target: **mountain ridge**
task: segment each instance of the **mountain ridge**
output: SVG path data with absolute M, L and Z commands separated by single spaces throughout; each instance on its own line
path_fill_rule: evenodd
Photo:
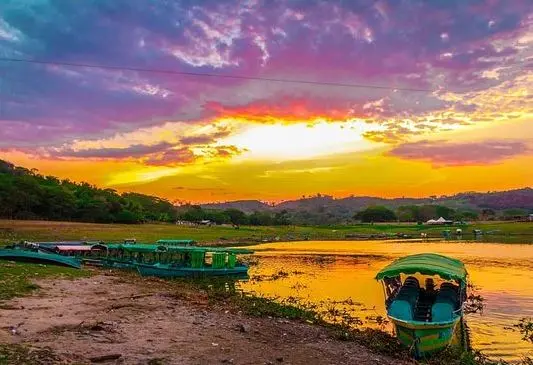
M 533 188 L 529 187 L 501 191 L 477 192 L 462 192 L 449 196 L 417 198 L 404 197 L 400 198 L 387 198 L 367 196 L 352 196 L 341 198 L 335 198 L 331 196 L 318 194 L 314 196 L 285 201 L 275 204 L 270 204 L 257 200 L 239 200 L 220 203 L 210 203 L 200 204 L 204 209 L 238 209 L 248 213 L 256 211 L 268 211 L 297 210 L 310 211 L 335 207 L 339 209 L 354 211 L 361 210 L 369 206 L 382 205 L 391 208 L 396 208 L 403 205 L 437 204 L 455 208 L 486 209 L 500 210 L 511 209 L 533 209 Z

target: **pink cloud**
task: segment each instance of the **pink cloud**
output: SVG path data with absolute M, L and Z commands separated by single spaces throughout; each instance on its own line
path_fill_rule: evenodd
M 479 142 L 452 142 L 444 140 L 432 141 L 425 140 L 420 142 L 405 143 L 398 146 L 389 151 L 388 155 L 397 157 L 408 160 L 417 160 L 429 162 L 436 166 L 452 166 L 475 165 L 482 165 L 498 163 L 511 158 L 527 154 L 532 152 L 530 145 L 524 141 L 508 140 L 491 140 Z

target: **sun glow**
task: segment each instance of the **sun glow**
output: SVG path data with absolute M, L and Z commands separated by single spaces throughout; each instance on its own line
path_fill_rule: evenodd
M 371 150 L 378 145 L 363 138 L 364 133 L 371 130 L 375 130 L 375 127 L 360 121 L 350 121 L 348 122 L 336 122 L 298 123 L 289 125 L 280 123 L 265 125 L 252 124 L 247 127 L 237 134 L 231 136 L 220 141 L 223 145 L 233 145 L 246 151 L 241 158 L 262 158 L 280 160 L 288 160 L 313 157 L 343 152 Z
M 133 183 L 145 183 L 157 180 L 161 178 L 174 175 L 182 169 L 179 167 L 175 168 L 153 167 L 148 168 L 140 168 L 136 170 L 125 171 L 112 174 L 106 183 L 106 185 L 111 186 L 121 185 Z

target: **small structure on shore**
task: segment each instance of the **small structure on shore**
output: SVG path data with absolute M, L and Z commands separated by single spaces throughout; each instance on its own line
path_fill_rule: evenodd
M 432 219 L 431 219 L 426 222 L 426 224 L 431 225 L 441 225 L 452 224 L 453 222 L 453 221 L 445 219 L 446 218 L 441 217 L 436 220 Z

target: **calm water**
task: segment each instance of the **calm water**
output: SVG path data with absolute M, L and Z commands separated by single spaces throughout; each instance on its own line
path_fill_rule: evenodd
M 394 259 L 408 254 L 432 252 L 459 258 L 466 264 L 471 281 L 477 288 L 477 293 L 484 297 L 486 306 L 483 313 L 468 315 L 467 322 L 470 328 L 472 346 L 493 358 L 512 360 L 533 352 L 533 346 L 523 341 L 520 334 L 512 328 L 522 317 L 533 317 L 533 245 L 451 242 L 402 242 L 380 241 L 348 242 L 347 241 L 274 243 L 254 246 L 259 263 L 250 268 L 250 277 L 262 277 L 264 280 L 251 280 L 242 284 L 242 289 L 271 297 L 287 298 L 292 296 L 308 302 L 319 303 L 323 301 L 343 301 L 349 298 L 358 303 L 355 310 L 360 318 L 386 314 L 381 284 L 374 280 L 375 274 Z M 271 277 L 281 271 L 289 273 L 288 277 Z

